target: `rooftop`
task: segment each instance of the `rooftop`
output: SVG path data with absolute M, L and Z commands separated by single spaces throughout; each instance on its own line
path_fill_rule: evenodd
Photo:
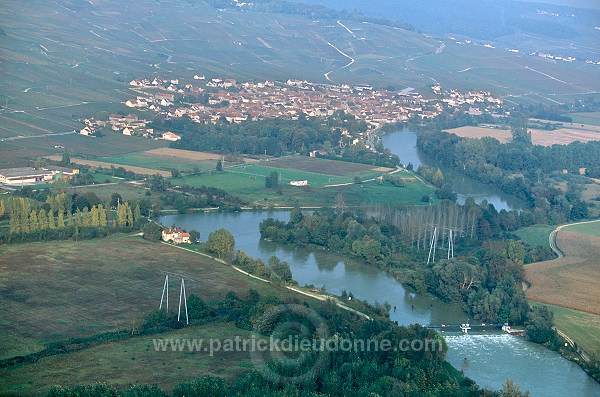
M 31 176 L 48 175 L 53 173 L 47 170 L 38 170 L 34 168 L 30 167 L 22 167 L 20 168 L 0 169 L 0 174 L 6 178 L 25 177 Z

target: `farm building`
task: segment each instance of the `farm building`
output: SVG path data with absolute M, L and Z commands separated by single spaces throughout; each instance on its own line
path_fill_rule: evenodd
M 52 171 L 43 169 L 39 170 L 31 167 L 23 167 L 19 168 L 0 169 L 0 182 L 8 185 L 12 185 L 33 184 L 43 182 L 48 182 L 52 181 L 54 174 Z
M 76 169 L 56 166 L 46 166 L 45 168 L 37 169 L 31 167 L 27 167 L 4 169 L 0 169 L 0 183 L 11 185 L 24 185 L 42 183 L 51 183 L 59 173 L 64 178 L 69 179 L 80 172 Z
M 168 229 L 163 229 L 162 234 L 162 241 L 171 241 L 176 244 L 185 243 L 191 243 L 190 238 L 190 234 L 186 232 L 179 228 L 166 228 Z

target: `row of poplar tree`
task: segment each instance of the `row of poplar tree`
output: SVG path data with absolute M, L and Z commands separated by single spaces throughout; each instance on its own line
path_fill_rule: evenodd
M 128 229 L 139 228 L 141 224 L 141 214 L 139 204 L 132 208 L 128 202 L 119 203 L 114 212 L 102 204 L 93 205 L 89 210 L 86 206 L 81 211 L 78 207 L 75 212 L 71 214 L 71 207 L 69 203 L 69 199 L 64 193 L 48 197 L 49 209 L 39 208 L 36 203 L 32 203 L 29 199 L 21 197 L 10 198 L 6 200 L 0 200 L 0 218 L 8 216 L 10 234 L 25 234 L 33 232 L 54 229 L 80 227 L 105 227 L 110 226 L 121 229 Z

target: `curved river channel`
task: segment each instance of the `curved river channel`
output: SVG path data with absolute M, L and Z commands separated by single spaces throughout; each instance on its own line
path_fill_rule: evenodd
M 499 188 L 489 185 L 484 184 L 450 169 L 442 168 L 443 173 L 452 180 L 453 190 L 457 195 L 457 202 L 463 205 L 467 197 L 473 197 L 477 203 L 486 200 L 493 205 L 499 211 L 503 209 L 507 210 L 519 210 L 527 208 L 527 203 L 513 196 L 503 192 Z M 398 156 L 403 164 L 407 165 L 409 162 L 413 164 L 415 170 L 422 164 L 437 167 L 436 163 L 426 155 L 417 149 L 416 144 L 417 138 L 415 133 L 409 130 L 400 130 L 382 136 L 382 141 L 385 147 Z
M 267 260 L 271 255 L 276 255 L 290 264 L 293 276 L 301 285 L 325 286 L 328 292 L 338 295 L 344 290 L 351 292 L 358 298 L 371 302 L 388 302 L 393 306 L 389 317 L 402 325 L 414 323 L 427 324 L 459 324 L 467 321 L 467 315 L 458 309 L 440 302 L 435 298 L 416 295 L 405 290 L 399 282 L 381 270 L 325 252 L 261 241 L 259 231 L 259 223 L 270 216 L 283 221 L 289 221 L 289 211 L 268 212 L 206 213 L 160 216 L 159 221 L 164 225 L 169 226 L 175 224 L 179 227 L 199 230 L 203 240 L 214 230 L 225 228 L 233 233 L 237 248 L 256 258 Z M 529 390 L 532 396 L 571 396 L 575 397 L 600 396 L 600 385 L 587 375 L 575 364 L 564 359 L 557 353 L 519 337 L 511 336 L 494 331 L 463 335 L 458 333 L 444 332 L 449 348 L 447 359 L 454 367 L 465 370 L 465 374 L 483 387 L 499 389 L 507 379 L 511 379 L 523 390 Z

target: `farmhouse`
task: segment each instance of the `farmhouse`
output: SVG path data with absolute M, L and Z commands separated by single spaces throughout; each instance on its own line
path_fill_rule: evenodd
M 171 241 L 176 244 L 185 243 L 191 243 L 190 238 L 190 234 L 186 232 L 179 228 L 166 228 L 168 229 L 163 229 L 162 234 L 162 241 Z
M 8 185 L 12 185 L 33 184 L 43 182 L 48 182 L 52 181 L 54 173 L 52 171 L 43 169 L 39 170 L 31 167 L 24 167 L 20 168 L 0 169 L 0 182 Z
M 162 138 L 163 140 L 172 141 L 176 141 L 181 139 L 181 136 L 178 135 L 173 133 L 174 132 L 167 131 L 162 134 Z

